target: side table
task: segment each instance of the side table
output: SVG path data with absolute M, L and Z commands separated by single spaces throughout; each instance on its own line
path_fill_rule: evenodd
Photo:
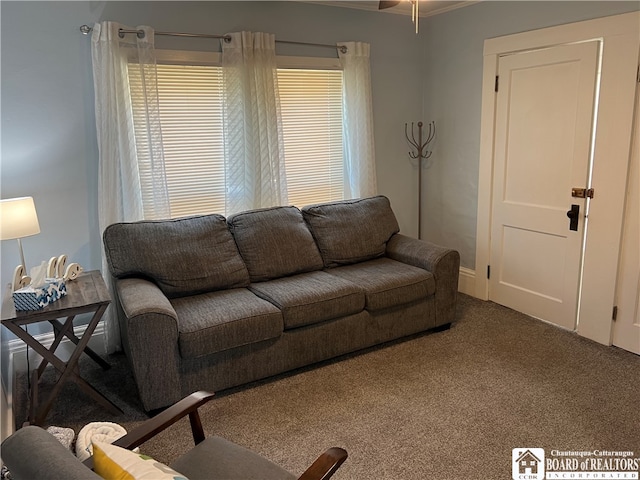
M 109 364 L 88 347 L 88 343 L 111 300 L 108 290 L 99 271 L 89 271 L 81 274 L 77 279 L 67 283 L 67 295 L 40 310 L 28 311 L 16 311 L 11 296 L 7 295 L 3 306 L 1 323 L 33 349 L 43 358 L 39 366 L 31 373 L 32 377 L 30 393 L 29 424 L 42 425 L 63 385 L 68 380 L 72 380 L 87 394 L 114 414 L 123 413 L 120 409 L 102 394 L 80 377 L 78 363 L 80 356 L 85 353 L 104 369 L 110 368 Z M 38 407 L 38 382 L 46 367 L 50 362 L 61 374 L 48 398 Z M 55 337 L 51 346 L 47 348 L 25 330 L 22 326 L 37 323 L 47 321 L 53 326 Z M 94 313 L 81 338 L 75 335 L 73 323 L 75 316 L 83 313 Z M 66 363 L 55 355 L 56 349 L 65 337 L 76 345 L 70 357 Z M 66 317 L 65 321 L 58 320 Z

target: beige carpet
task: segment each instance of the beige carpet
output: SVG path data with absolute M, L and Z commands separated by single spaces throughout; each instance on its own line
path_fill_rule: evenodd
M 323 450 L 330 446 L 343 446 L 350 455 L 334 479 L 456 479 L 511 479 L 511 449 L 521 447 L 567 450 L 631 450 L 640 458 L 640 357 L 613 347 L 606 347 L 489 302 L 483 302 L 461 295 L 457 322 L 447 331 L 419 336 L 255 384 L 222 393 L 202 410 L 206 433 L 220 435 L 259 452 L 298 474 Z M 104 373 L 90 361 L 82 361 L 82 374 L 126 411 L 119 417 L 103 412 L 72 384 L 66 386 L 47 420 L 52 425 L 73 427 L 77 431 L 88 421 L 114 421 L 130 428 L 144 418 L 122 355 L 111 356 L 114 368 Z M 145 444 L 142 451 L 168 463 L 191 443 L 187 420 L 168 433 Z

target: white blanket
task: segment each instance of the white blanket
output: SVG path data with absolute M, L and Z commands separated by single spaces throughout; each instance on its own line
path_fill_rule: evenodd
M 83 427 L 80 431 L 76 440 L 76 455 L 82 462 L 93 454 L 92 441 L 98 441 L 108 443 L 112 443 L 119 438 L 125 435 L 127 432 L 121 425 L 110 422 L 92 422 Z

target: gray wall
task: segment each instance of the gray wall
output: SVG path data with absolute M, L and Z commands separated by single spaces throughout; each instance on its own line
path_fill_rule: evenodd
M 90 39 L 79 33 L 78 26 L 109 19 L 130 25 L 147 24 L 159 30 L 222 33 L 241 30 L 272 31 L 278 39 L 326 43 L 355 40 L 371 43 L 372 84 L 379 192 L 390 197 L 404 234 L 417 235 L 417 165 L 408 160 L 404 131 L 404 122 L 436 120 L 438 131 L 430 167 L 425 170 L 424 237 L 461 250 L 463 266 L 474 268 L 481 79 L 483 40 L 495 36 L 638 9 L 638 2 L 486 2 L 421 20 L 419 36 L 414 35 L 409 17 L 295 2 L 114 2 L 110 1 L 36 2 L 1 1 L 1 149 L 0 179 L 1 198 L 33 195 L 39 215 L 41 234 L 23 240 L 28 266 L 63 252 L 87 269 L 100 268 L 101 243 L 97 220 L 97 159 L 90 49 Z M 16 241 L 3 241 L 1 248 L 1 285 L 7 285 L 19 258 Z M 217 41 L 189 40 L 163 37 L 158 40 L 158 48 L 219 49 Z M 331 55 L 328 50 L 280 45 L 277 52 L 290 55 Z M 7 337 L 6 329 L 2 329 L 3 346 Z
M 1 2 L 1 11 L 1 80 L 1 110 L 0 191 L 2 199 L 23 196 L 33 196 L 38 214 L 41 234 L 22 240 L 27 268 L 53 256 L 66 253 L 70 259 L 88 268 L 96 268 L 99 249 L 95 218 L 97 209 L 96 138 L 91 99 L 93 95 L 89 43 L 77 32 L 77 26 L 96 15 L 89 2 L 69 4 Z M 19 259 L 17 241 L 11 240 L 1 242 L 1 283 L 3 296 Z M 15 338 L 3 326 L 1 330 L 2 346 L 1 354 L 2 376 L 7 379 L 7 338 Z M 51 329 L 34 325 L 29 328 L 30 334 Z
M 23 240 L 27 262 L 31 267 L 36 262 L 64 252 L 87 268 L 98 268 L 100 264 L 100 234 L 97 227 L 97 159 L 90 49 L 90 39 L 77 31 L 80 25 L 110 18 L 128 25 L 149 24 L 160 30 L 225 33 L 244 29 L 276 32 L 277 38 L 325 43 L 360 40 L 372 43 L 372 73 L 380 191 L 392 197 L 405 230 L 411 233 L 408 197 L 401 176 L 410 179 L 411 171 L 405 156 L 402 126 L 406 119 L 419 118 L 421 110 L 421 84 L 419 58 L 423 49 L 406 24 L 406 17 L 292 2 L 17 2 L 3 1 L 1 5 L 2 87 L 2 140 L 1 189 L 2 199 L 33 194 L 41 225 L 41 234 Z M 219 49 L 218 41 L 158 37 L 158 48 Z M 2 285 L 6 284 L 17 261 L 17 242 L 2 242 Z M 335 56 L 330 50 L 279 45 L 278 54 Z
M 484 2 L 425 19 L 420 25 L 420 35 L 425 45 L 423 83 L 423 97 L 424 119 L 436 121 L 438 131 L 430 166 L 423 173 L 423 238 L 453 247 L 461 252 L 461 266 L 475 270 L 476 231 L 480 134 L 481 96 L 484 40 L 490 38 L 562 24 L 623 13 L 639 9 L 640 2 L 589 1 L 547 2 L 502 1 Z
M 357 40 L 372 43 L 371 58 L 379 189 L 391 198 L 404 232 L 414 234 L 414 192 L 406 190 L 412 179 L 411 166 L 406 157 L 403 127 L 405 121 L 420 118 L 422 106 L 420 64 L 422 45 L 410 29 L 410 20 L 403 16 L 291 2 L 75 2 L 21 2 L 1 1 L 1 122 L 2 136 L 0 176 L 1 197 L 34 196 L 42 233 L 22 240 L 28 267 L 63 252 L 87 269 L 100 269 L 101 241 L 97 218 L 97 187 L 98 157 L 95 129 L 90 39 L 79 32 L 79 26 L 102 20 L 114 20 L 131 26 L 147 24 L 158 30 L 213 33 L 248 30 L 274 32 L 279 39 L 324 43 Z M 0 284 L 7 285 L 18 261 L 17 241 L 2 241 Z M 219 41 L 157 37 L 158 48 L 210 49 L 219 52 Z M 335 56 L 335 50 L 310 47 L 296 47 L 279 43 L 277 53 L 289 55 Z M 2 328 L 3 346 L 13 336 Z M 31 332 L 48 331 L 33 325 Z M 6 366 L 6 347 L 2 358 Z

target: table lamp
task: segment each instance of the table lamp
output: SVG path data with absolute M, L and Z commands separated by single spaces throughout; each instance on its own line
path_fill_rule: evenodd
M 4 240 L 17 239 L 19 247 L 21 262 L 24 274 L 26 273 L 26 267 L 21 240 L 22 238 L 40 233 L 40 229 L 34 202 L 32 197 L 19 197 L 21 198 L 6 199 L 0 200 L 0 240 Z

